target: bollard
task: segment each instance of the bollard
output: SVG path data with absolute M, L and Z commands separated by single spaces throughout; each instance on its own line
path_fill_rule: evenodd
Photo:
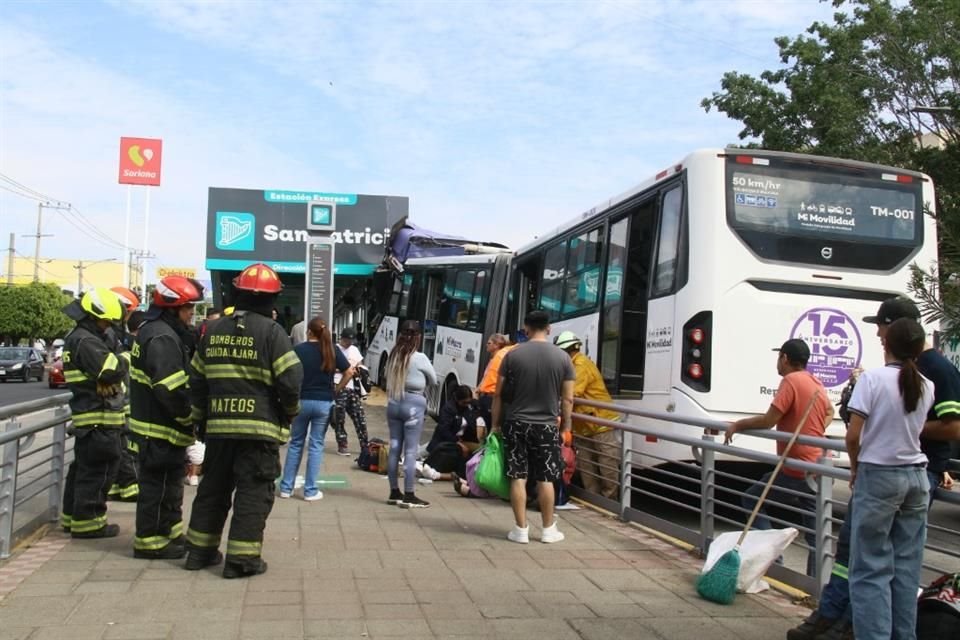
M 711 448 L 705 446 L 702 450 L 701 473 L 700 544 L 701 551 L 705 556 L 714 538 L 715 530 L 715 520 L 714 516 L 715 506 L 715 451 Z M 706 434 L 702 436 L 702 440 L 713 443 L 715 439 L 713 435 Z
M 832 532 L 833 478 L 822 474 L 815 476 L 816 490 L 816 525 L 815 529 L 816 541 L 816 557 L 815 576 L 816 594 L 818 598 L 823 587 L 829 578 L 832 568 L 834 555 L 831 538 Z M 822 457 L 818 463 L 828 467 L 833 467 L 833 459 L 829 457 Z

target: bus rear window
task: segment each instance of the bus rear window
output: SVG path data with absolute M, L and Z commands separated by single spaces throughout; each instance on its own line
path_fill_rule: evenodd
M 920 181 L 902 182 L 882 179 L 880 170 L 810 165 L 771 158 L 769 164 L 742 164 L 729 157 L 726 172 L 726 206 L 728 223 L 756 254 L 767 259 L 851 267 L 888 269 L 893 267 L 892 260 L 901 260 L 922 244 L 924 206 Z M 877 247 L 890 247 L 896 251 L 872 263 L 863 245 L 871 245 L 875 258 Z

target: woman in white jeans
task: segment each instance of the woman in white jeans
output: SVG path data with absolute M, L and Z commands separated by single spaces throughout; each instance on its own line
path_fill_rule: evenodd
M 921 451 L 919 437 L 934 397 L 934 384 L 919 373 L 916 362 L 925 345 L 925 331 L 914 319 L 902 318 L 890 324 L 883 336 L 886 366 L 865 371 L 858 380 L 848 406 L 851 416 L 846 441 L 851 463 L 852 509 L 849 577 L 854 636 L 859 640 L 916 640 L 917 597 L 926 531 L 929 484 L 926 472 L 927 457 Z
M 414 492 L 416 477 L 415 467 L 427 404 L 425 394 L 428 385 L 434 385 L 438 382 L 435 370 L 426 355 L 419 350 L 422 335 L 419 324 L 414 321 L 405 321 L 400 327 L 396 345 L 390 354 L 386 365 L 388 401 L 387 410 L 390 444 L 387 473 L 391 490 L 387 503 L 407 508 L 428 508 L 430 503 L 417 497 Z M 404 454 L 404 492 L 400 493 L 398 471 L 401 446 Z

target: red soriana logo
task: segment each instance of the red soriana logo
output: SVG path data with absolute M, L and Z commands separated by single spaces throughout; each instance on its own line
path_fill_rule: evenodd
M 162 139 L 150 139 L 122 137 L 120 143 L 119 184 L 159 186 L 161 181 Z

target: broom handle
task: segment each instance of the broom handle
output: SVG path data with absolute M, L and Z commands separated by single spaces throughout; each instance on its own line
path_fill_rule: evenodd
M 822 392 L 818 389 L 808 403 L 797 427 L 779 458 L 778 462 L 754 508 L 737 542 L 736 547 L 740 547 L 752 525 L 768 494 L 777 476 L 785 461 L 786 457 L 802 430 L 812 410 L 815 403 Z

